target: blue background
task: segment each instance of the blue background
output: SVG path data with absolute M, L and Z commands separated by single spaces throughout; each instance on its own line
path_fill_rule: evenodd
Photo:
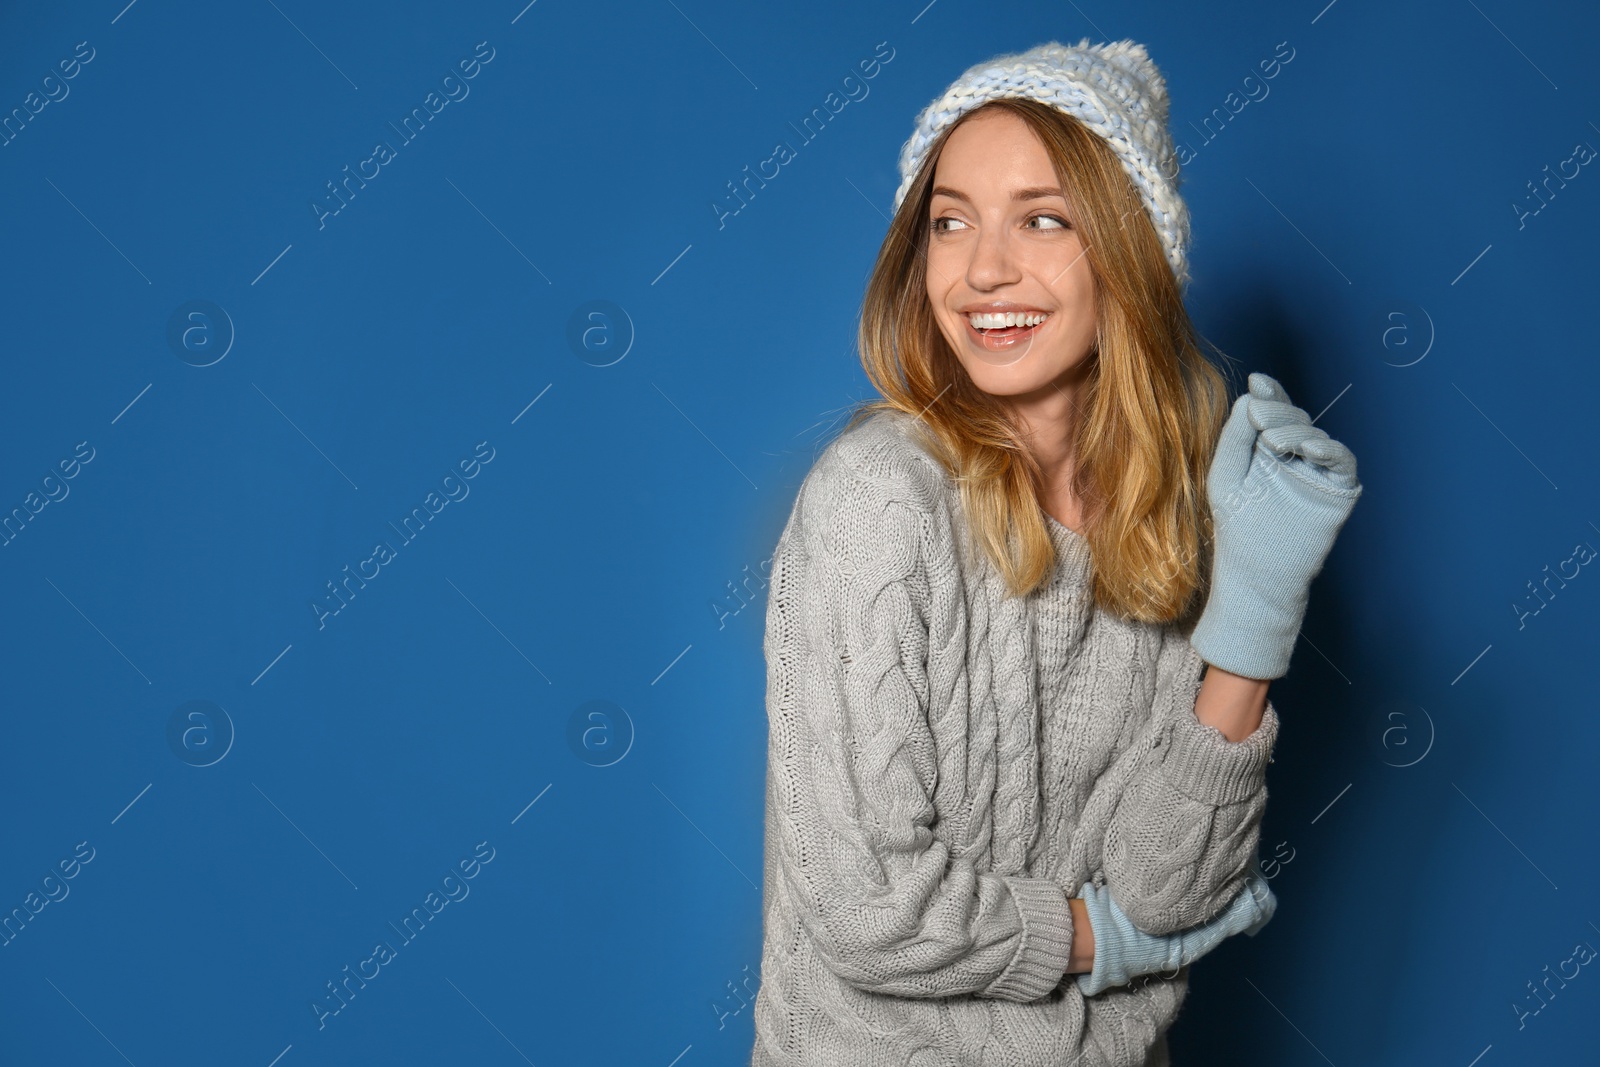
M 1597 177 L 1588 165 L 1535 201 L 1530 185 L 1600 138 L 1595 11 L 1551 3 L 1123 5 L 659 2 L 323 5 L 114 2 L 12 7 L 0 20 L 0 111 L 68 91 L 7 131 L 0 157 L 6 386 L 0 399 L 0 510 L 58 497 L 6 532 L 0 914 L 62 891 L 0 946 L 0 1061 L 7 1063 L 748 1063 L 761 943 L 765 564 L 816 450 L 869 388 L 853 353 L 855 317 L 898 181 L 896 158 L 916 113 L 971 62 L 1052 39 L 1143 40 L 1168 77 L 1195 236 L 1189 305 L 1203 333 L 1247 370 L 1267 371 L 1359 457 L 1366 491 L 1317 584 L 1292 671 L 1271 693 L 1284 717 L 1261 852 L 1281 907 L 1259 938 L 1229 941 L 1198 967 L 1173 1040 L 1176 1063 L 1497 1065 L 1592 1059 L 1600 977 L 1586 968 L 1542 1007 L 1526 987 L 1600 935 L 1595 806 L 1597 597 L 1589 567 L 1538 602 L 1527 587 L 1600 538 L 1594 434 Z M 791 130 L 883 42 L 893 57 L 808 144 Z M 403 946 L 336 1015 L 310 1007 L 386 938 Z M 726 188 L 783 140 L 797 156 L 742 206 Z M 396 154 L 344 203 L 328 191 L 382 139 Z M 390 926 L 447 888 L 454 898 L 408 943 Z M 397 549 L 352 595 L 329 592 L 385 539 Z M 1285 41 L 1293 56 L 1236 115 L 1247 77 Z M 408 143 L 389 124 L 465 85 Z M 43 80 L 85 40 L 93 57 L 66 83 Z M 390 526 L 429 502 L 439 510 L 408 543 Z M 470 81 L 443 81 L 485 41 Z M 471 880 L 444 881 L 483 842 Z

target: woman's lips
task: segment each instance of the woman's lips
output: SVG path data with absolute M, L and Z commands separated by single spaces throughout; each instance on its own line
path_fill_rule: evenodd
M 989 330 L 981 330 L 971 325 L 971 318 L 963 315 L 963 321 L 970 340 L 978 347 L 988 352 L 1003 353 L 1012 353 L 1020 346 L 1030 343 L 1035 333 L 1050 321 L 1049 317 L 1043 322 L 1031 327 L 1011 327 Z

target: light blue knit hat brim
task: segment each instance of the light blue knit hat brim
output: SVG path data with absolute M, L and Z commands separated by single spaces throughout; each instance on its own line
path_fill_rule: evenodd
M 1075 47 L 1049 42 L 1023 52 L 998 56 L 973 66 L 918 115 L 912 135 L 902 147 L 899 160 L 901 183 L 895 194 L 894 209 L 898 211 L 933 142 L 961 116 L 991 100 L 1010 96 L 1037 100 L 1073 116 L 1108 142 L 1138 189 L 1180 286 L 1189 282 L 1187 253 L 1190 237 L 1188 209 L 1178 191 L 1178 161 L 1168 127 L 1169 105 L 1165 80 L 1141 44 L 1128 40 L 1093 46 L 1086 37 Z

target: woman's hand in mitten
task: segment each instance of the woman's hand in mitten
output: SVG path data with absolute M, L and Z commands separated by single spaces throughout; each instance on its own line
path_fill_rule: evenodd
M 1080 989 L 1088 997 L 1110 988 L 1126 985 L 1139 976 L 1161 972 L 1176 974 L 1179 968 L 1194 962 L 1226 938 L 1240 932 L 1254 936 L 1271 918 L 1278 902 L 1260 873 L 1251 871 L 1244 888 L 1221 914 L 1206 924 L 1162 936 L 1147 934 L 1135 927 L 1113 901 L 1109 889 L 1085 882 L 1080 894 L 1086 905 L 1094 940 L 1093 970 L 1075 977 Z
M 1243 677 L 1272 680 L 1285 674 L 1307 605 L 1309 585 L 1321 568 L 1363 488 L 1356 478 L 1356 459 L 1347 447 L 1312 425 L 1308 414 L 1292 404 L 1280 384 L 1266 374 L 1252 373 L 1247 391 L 1238 398 L 1221 433 L 1207 481 L 1215 535 L 1209 598 L 1189 640 L 1206 662 Z

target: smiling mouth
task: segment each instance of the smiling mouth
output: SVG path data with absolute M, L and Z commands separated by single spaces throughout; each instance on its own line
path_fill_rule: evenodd
M 969 324 L 978 329 L 993 330 L 1015 327 L 1029 327 L 1038 325 L 1050 317 L 1050 313 L 1039 311 L 1027 311 L 1023 312 L 974 312 L 966 314 Z
M 1053 317 L 1041 311 L 1028 313 L 974 314 L 964 316 L 969 338 L 977 347 L 990 352 L 1008 352 L 1031 341 L 1035 333 Z

